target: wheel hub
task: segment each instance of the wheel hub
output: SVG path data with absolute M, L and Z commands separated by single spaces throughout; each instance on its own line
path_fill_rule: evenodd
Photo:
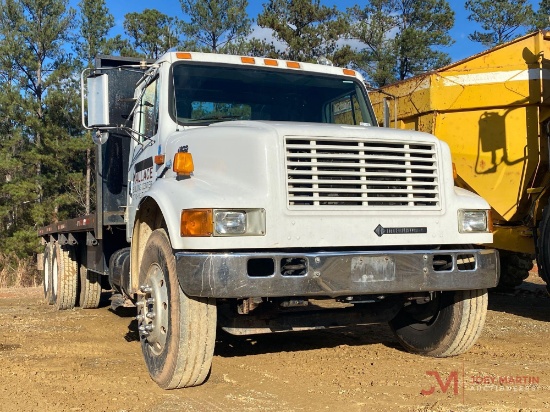
M 161 353 L 166 345 L 166 341 L 168 328 L 168 291 L 163 271 L 158 265 L 152 265 L 150 269 L 144 284 L 140 288 L 140 293 L 137 304 L 138 308 L 138 315 L 137 317 L 140 339 L 145 340 L 148 344 L 152 352 L 157 355 Z
M 427 329 L 435 322 L 440 312 L 440 302 L 441 296 L 438 294 L 433 296 L 431 300 L 422 303 L 414 302 L 410 302 L 412 303 L 404 308 L 408 314 L 416 323 L 410 327 L 420 331 Z

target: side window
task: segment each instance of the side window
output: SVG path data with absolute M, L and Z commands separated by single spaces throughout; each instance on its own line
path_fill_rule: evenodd
M 328 102 L 325 108 L 328 122 L 338 124 L 359 125 L 363 120 L 362 112 L 356 94 L 352 93 L 338 98 L 338 99 Z
M 148 85 L 142 97 L 140 107 L 140 117 L 139 132 L 144 135 L 148 136 L 152 136 L 156 134 L 158 129 L 159 115 L 159 82 L 158 79 Z

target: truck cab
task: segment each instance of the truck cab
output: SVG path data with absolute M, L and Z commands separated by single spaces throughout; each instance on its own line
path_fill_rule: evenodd
M 487 306 L 487 289 L 498 284 L 498 252 L 481 246 L 492 241 L 490 207 L 481 197 L 454 186 L 452 159 L 447 145 L 428 133 L 378 128 L 361 74 L 353 70 L 307 63 L 255 57 L 170 51 L 155 62 L 96 68 L 83 73 L 84 126 L 92 130 L 99 144 L 107 145 L 114 136 L 125 141 L 126 200 L 118 212 L 126 233 L 125 244 L 110 254 L 103 274 L 108 276 L 112 287 L 136 305 L 143 354 L 152 378 L 164 389 L 202 384 L 209 374 L 217 326 L 232 334 L 272 333 L 388 321 L 398 341 L 409 351 L 432 356 L 453 356 L 468 350 L 481 334 Z M 119 73 L 141 71 L 138 82 L 126 80 Z M 135 89 L 131 97 L 114 93 L 122 87 Z M 131 102 L 126 113 L 113 111 L 122 102 Z

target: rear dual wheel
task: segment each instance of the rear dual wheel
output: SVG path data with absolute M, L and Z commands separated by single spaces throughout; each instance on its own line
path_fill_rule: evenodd
M 54 300 L 52 290 L 52 259 L 53 247 L 51 242 L 47 242 L 45 245 L 43 263 L 44 265 L 42 273 L 43 273 L 43 283 L 44 297 L 46 302 L 50 305 L 54 305 Z
M 81 265 L 79 271 L 79 281 L 79 306 L 84 309 L 94 309 L 99 307 L 102 289 L 101 282 L 101 275 L 95 272 L 89 270 L 83 265 Z
M 78 268 L 74 248 L 67 245 L 61 245 L 57 242 L 53 244 L 52 263 L 52 297 L 55 305 L 58 310 L 71 309 L 75 307 L 77 300 Z
M 90 271 L 83 265 L 78 265 L 75 248 L 69 245 L 61 245 L 56 242 L 47 242 L 44 249 L 43 270 L 43 281 L 44 297 L 46 302 L 51 305 L 55 305 L 58 310 L 71 309 L 78 305 L 85 309 L 97 308 L 99 306 L 102 290 L 101 277 L 98 273 Z

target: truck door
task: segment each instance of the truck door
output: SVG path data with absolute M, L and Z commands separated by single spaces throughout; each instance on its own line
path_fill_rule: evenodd
M 127 237 L 130 240 L 136 211 L 141 200 L 152 185 L 156 178 L 156 169 L 154 166 L 154 156 L 158 154 L 159 146 L 158 132 L 159 118 L 159 100 L 160 84 L 159 77 L 157 76 L 147 83 L 141 93 L 133 120 L 134 130 L 138 130 L 139 134 L 136 139 L 132 140 L 130 152 L 130 158 L 128 174 L 128 212 Z

